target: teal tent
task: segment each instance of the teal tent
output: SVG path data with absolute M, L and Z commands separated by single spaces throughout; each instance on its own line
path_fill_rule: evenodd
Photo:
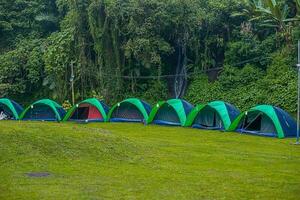
M 258 135 L 274 137 L 282 138 L 287 137 L 296 136 L 297 131 L 297 127 L 296 122 L 289 114 L 280 108 L 274 106 L 268 105 L 258 105 L 245 112 L 241 113 L 234 121 L 230 126 L 229 131 L 236 131 L 242 133 Z
M 225 130 L 229 129 L 230 126 L 232 122 L 240 113 L 240 111 L 234 106 L 226 102 L 222 101 L 214 101 L 204 105 L 199 105 L 195 107 L 189 115 L 186 124 L 186 126 L 191 126 L 194 128 L 206 129 Z

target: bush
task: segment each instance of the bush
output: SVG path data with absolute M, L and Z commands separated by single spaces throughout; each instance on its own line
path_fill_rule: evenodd
M 24 102 L 31 98 L 35 95 L 39 96 L 39 91 L 41 87 L 42 76 L 44 69 L 44 63 L 42 59 L 43 52 L 42 48 L 43 40 L 37 39 L 27 39 L 29 40 L 24 40 L 17 44 L 17 48 L 13 50 L 0 55 L 0 96 L 9 96 L 10 98 L 14 98 L 19 99 L 19 102 Z
M 234 67 L 226 66 L 220 75 L 217 81 L 209 83 L 207 75 L 201 75 L 195 78 L 189 86 L 186 99 L 195 104 L 200 103 L 204 103 L 215 100 L 222 100 L 231 103 L 242 110 L 246 110 L 258 104 L 268 104 L 280 107 L 292 113 L 295 113 L 297 109 L 297 75 L 296 70 L 292 68 L 292 61 L 288 50 L 283 50 L 271 55 L 273 61 L 268 67 L 266 71 L 263 71 L 256 67 L 251 65 L 247 65 L 241 69 Z
M 219 81 L 223 88 L 228 90 L 238 88 L 249 85 L 249 83 L 253 83 L 259 80 L 264 76 L 264 72 L 258 68 L 252 65 L 248 64 L 246 66 L 241 69 L 234 67 L 229 66 L 225 66 L 223 71 L 222 72 L 219 77 Z
M 254 63 L 256 65 L 261 68 L 265 69 L 268 64 L 270 64 L 271 58 L 269 57 L 270 53 L 271 53 L 277 50 L 274 40 L 275 41 L 276 39 L 274 35 L 268 37 L 264 40 L 263 41 L 259 41 L 256 37 L 248 35 L 246 36 L 242 36 L 236 41 L 231 42 L 228 44 L 228 48 L 225 53 L 225 63 L 232 66 L 238 67 L 242 67 L 248 62 Z
M 261 98 L 260 92 L 258 91 L 257 84 L 258 80 L 263 76 L 263 72 L 253 67 L 254 66 L 247 65 L 244 69 L 239 69 L 232 67 L 226 66 L 217 81 L 210 83 L 207 76 L 203 75 L 196 77 L 188 89 L 187 98 L 189 101 L 195 104 L 200 103 L 205 103 L 216 100 L 220 100 L 225 101 L 231 103 L 239 108 L 243 110 L 249 108 L 254 104 L 258 103 Z
M 148 88 L 145 91 L 145 92 L 139 95 L 141 99 L 145 100 L 149 103 L 153 105 L 157 103 L 159 101 L 168 99 L 168 95 L 167 84 L 161 81 L 153 80 L 148 84 Z
M 266 103 L 281 107 L 293 113 L 297 112 L 297 74 L 296 70 L 292 68 L 292 60 L 290 56 L 289 51 L 283 49 L 283 51 L 276 53 L 272 56 L 273 60 L 272 64 L 268 67 L 267 74 L 264 78 L 260 83 L 262 89 L 262 93 L 266 95 L 266 97 L 264 100 Z
M 63 110 L 69 111 L 72 107 L 72 105 L 69 100 L 65 100 L 62 105 L 62 107 L 65 109 Z
M 207 76 L 204 74 L 194 78 L 188 89 L 187 96 L 186 94 L 186 99 L 193 104 L 206 103 L 210 101 L 220 99 L 222 94 L 222 89 L 220 84 L 218 81 L 211 83 L 209 81 Z

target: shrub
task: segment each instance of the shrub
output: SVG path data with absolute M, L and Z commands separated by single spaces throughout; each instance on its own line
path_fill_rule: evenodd
M 249 35 L 245 36 L 241 36 L 237 41 L 230 42 L 228 45 L 228 48 L 225 53 L 225 63 L 229 65 L 238 67 L 242 67 L 248 62 L 254 63 L 256 65 L 261 68 L 266 68 L 267 65 L 270 64 L 271 58 L 269 57 L 270 53 L 271 53 L 277 50 L 276 43 L 274 42 L 276 39 L 274 35 L 268 37 L 264 40 L 263 41 L 259 41 L 256 37 Z
M 292 68 L 292 60 L 288 50 L 283 50 L 271 55 L 272 61 L 265 72 L 252 65 L 247 65 L 240 69 L 235 67 L 225 66 L 217 81 L 209 83 L 207 75 L 201 75 L 193 79 L 188 89 L 186 99 L 195 104 L 200 103 L 205 103 L 214 100 L 222 100 L 231 103 L 242 110 L 246 110 L 258 104 L 268 104 L 280 107 L 292 113 L 295 113 L 297 109 L 297 75 L 296 70 Z
M 293 113 L 297 112 L 297 74 L 296 70 L 292 68 L 292 61 L 289 55 L 289 51 L 283 50 L 283 51 L 276 53 L 272 56 L 273 60 L 272 64 L 268 67 L 266 76 L 262 80 L 260 83 L 262 89 L 262 93 L 266 95 L 266 97 L 264 100 L 266 103 L 281 107 Z
M 222 94 L 222 89 L 220 84 L 218 81 L 214 82 L 209 82 L 207 75 L 203 74 L 202 75 L 195 77 L 188 89 L 187 96 L 186 94 L 186 99 L 193 104 L 206 103 L 210 101 L 215 100 L 221 98 Z
M 147 101 L 149 103 L 153 105 L 159 101 L 168 99 L 168 95 L 167 84 L 161 81 L 154 80 L 149 83 L 148 88 L 145 92 L 140 95 L 141 99 L 143 99 Z

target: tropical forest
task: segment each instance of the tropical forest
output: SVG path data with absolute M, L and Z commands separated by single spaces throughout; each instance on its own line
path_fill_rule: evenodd
M 211 0 L 1 0 L 0 8 L 0 97 L 9 97 L 25 105 L 37 99 L 50 98 L 66 106 L 87 98 L 94 97 L 104 100 L 111 105 L 125 98 L 134 97 L 143 99 L 153 104 L 160 100 L 172 98 L 182 98 L 194 104 L 208 102 L 214 100 L 221 100 L 232 103 L 242 110 L 247 109 L 256 104 L 269 104 L 278 106 L 292 113 L 297 112 L 297 42 L 300 37 L 300 0 L 225 0 L 221 1 Z

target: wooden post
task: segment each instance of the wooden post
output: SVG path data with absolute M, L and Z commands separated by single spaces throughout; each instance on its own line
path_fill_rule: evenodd
M 74 85 L 74 77 L 75 79 L 74 70 L 74 63 L 72 60 L 71 65 L 71 76 L 70 80 L 71 84 L 72 100 L 72 106 L 76 105 L 75 104 L 75 100 Z

